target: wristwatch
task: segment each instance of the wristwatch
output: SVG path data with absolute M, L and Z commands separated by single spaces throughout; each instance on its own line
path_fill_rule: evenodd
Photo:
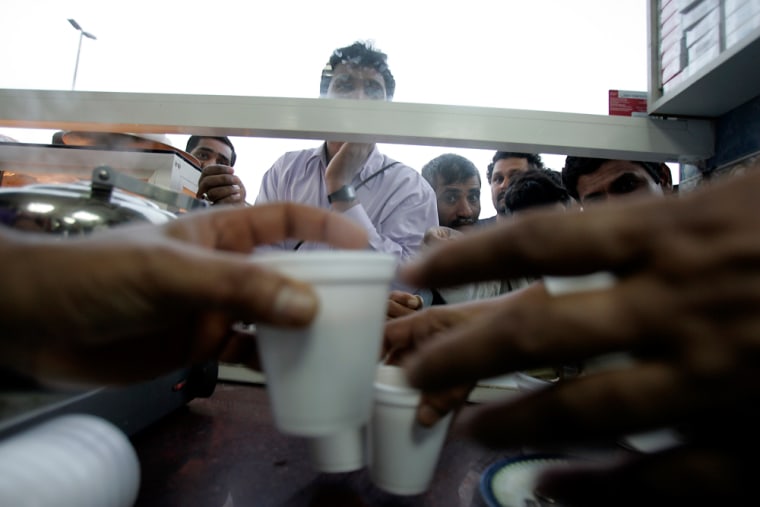
M 356 193 L 354 188 L 350 185 L 345 185 L 340 188 L 327 196 L 329 203 L 340 202 L 350 202 L 356 199 Z

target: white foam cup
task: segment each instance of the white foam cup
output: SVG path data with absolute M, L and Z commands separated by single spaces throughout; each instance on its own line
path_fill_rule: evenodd
M 29 505 L 57 507 L 127 507 L 133 505 L 137 497 L 140 479 L 139 463 L 135 452 L 126 436 L 109 422 L 94 416 L 78 414 L 57 417 L 0 441 L 0 505 Z
M 413 495 L 425 492 L 431 483 L 452 416 L 449 414 L 431 428 L 426 428 L 416 423 L 416 411 L 422 394 L 408 385 L 401 369 L 395 366 L 381 365 L 378 369 L 375 385 L 375 403 L 369 427 L 369 467 L 371 479 L 376 486 L 388 492 L 400 495 Z
M 322 437 L 313 437 L 308 439 L 308 445 L 311 463 L 316 470 L 327 473 L 340 473 L 354 471 L 363 468 L 366 464 L 366 427 L 345 430 L 335 434 Z
M 257 339 L 262 366 L 265 374 L 276 427 L 284 433 L 309 437 L 326 437 L 362 427 L 369 419 L 372 406 L 372 387 L 376 362 L 379 357 L 390 284 L 395 273 L 396 259 L 393 255 L 371 251 L 322 250 L 318 251 L 269 251 L 251 256 L 251 261 L 312 285 L 319 299 L 319 310 L 311 326 L 299 329 L 275 327 L 257 324 Z

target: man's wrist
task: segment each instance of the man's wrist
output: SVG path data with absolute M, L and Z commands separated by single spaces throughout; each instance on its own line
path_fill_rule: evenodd
M 348 203 L 352 202 L 356 200 L 356 193 L 354 188 L 350 185 L 344 185 L 327 196 L 328 202 L 332 204 L 340 202 L 343 203 Z

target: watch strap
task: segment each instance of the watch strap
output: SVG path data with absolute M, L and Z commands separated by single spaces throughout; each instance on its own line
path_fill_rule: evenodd
M 350 202 L 356 199 L 356 193 L 354 187 L 350 185 L 345 185 L 340 188 L 327 196 L 329 203 L 338 202 Z

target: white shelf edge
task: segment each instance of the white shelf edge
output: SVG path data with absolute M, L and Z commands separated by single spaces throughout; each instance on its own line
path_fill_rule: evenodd
M 304 139 L 319 139 L 472 148 L 645 160 L 674 161 L 681 159 L 703 160 L 713 155 L 714 135 L 712 123 L 704 120 L 675 120 L 429 104 L 316 99 L 199 95 L 0 89 L 0 126 L 11 127 L 146 133 L 170 133 Z

